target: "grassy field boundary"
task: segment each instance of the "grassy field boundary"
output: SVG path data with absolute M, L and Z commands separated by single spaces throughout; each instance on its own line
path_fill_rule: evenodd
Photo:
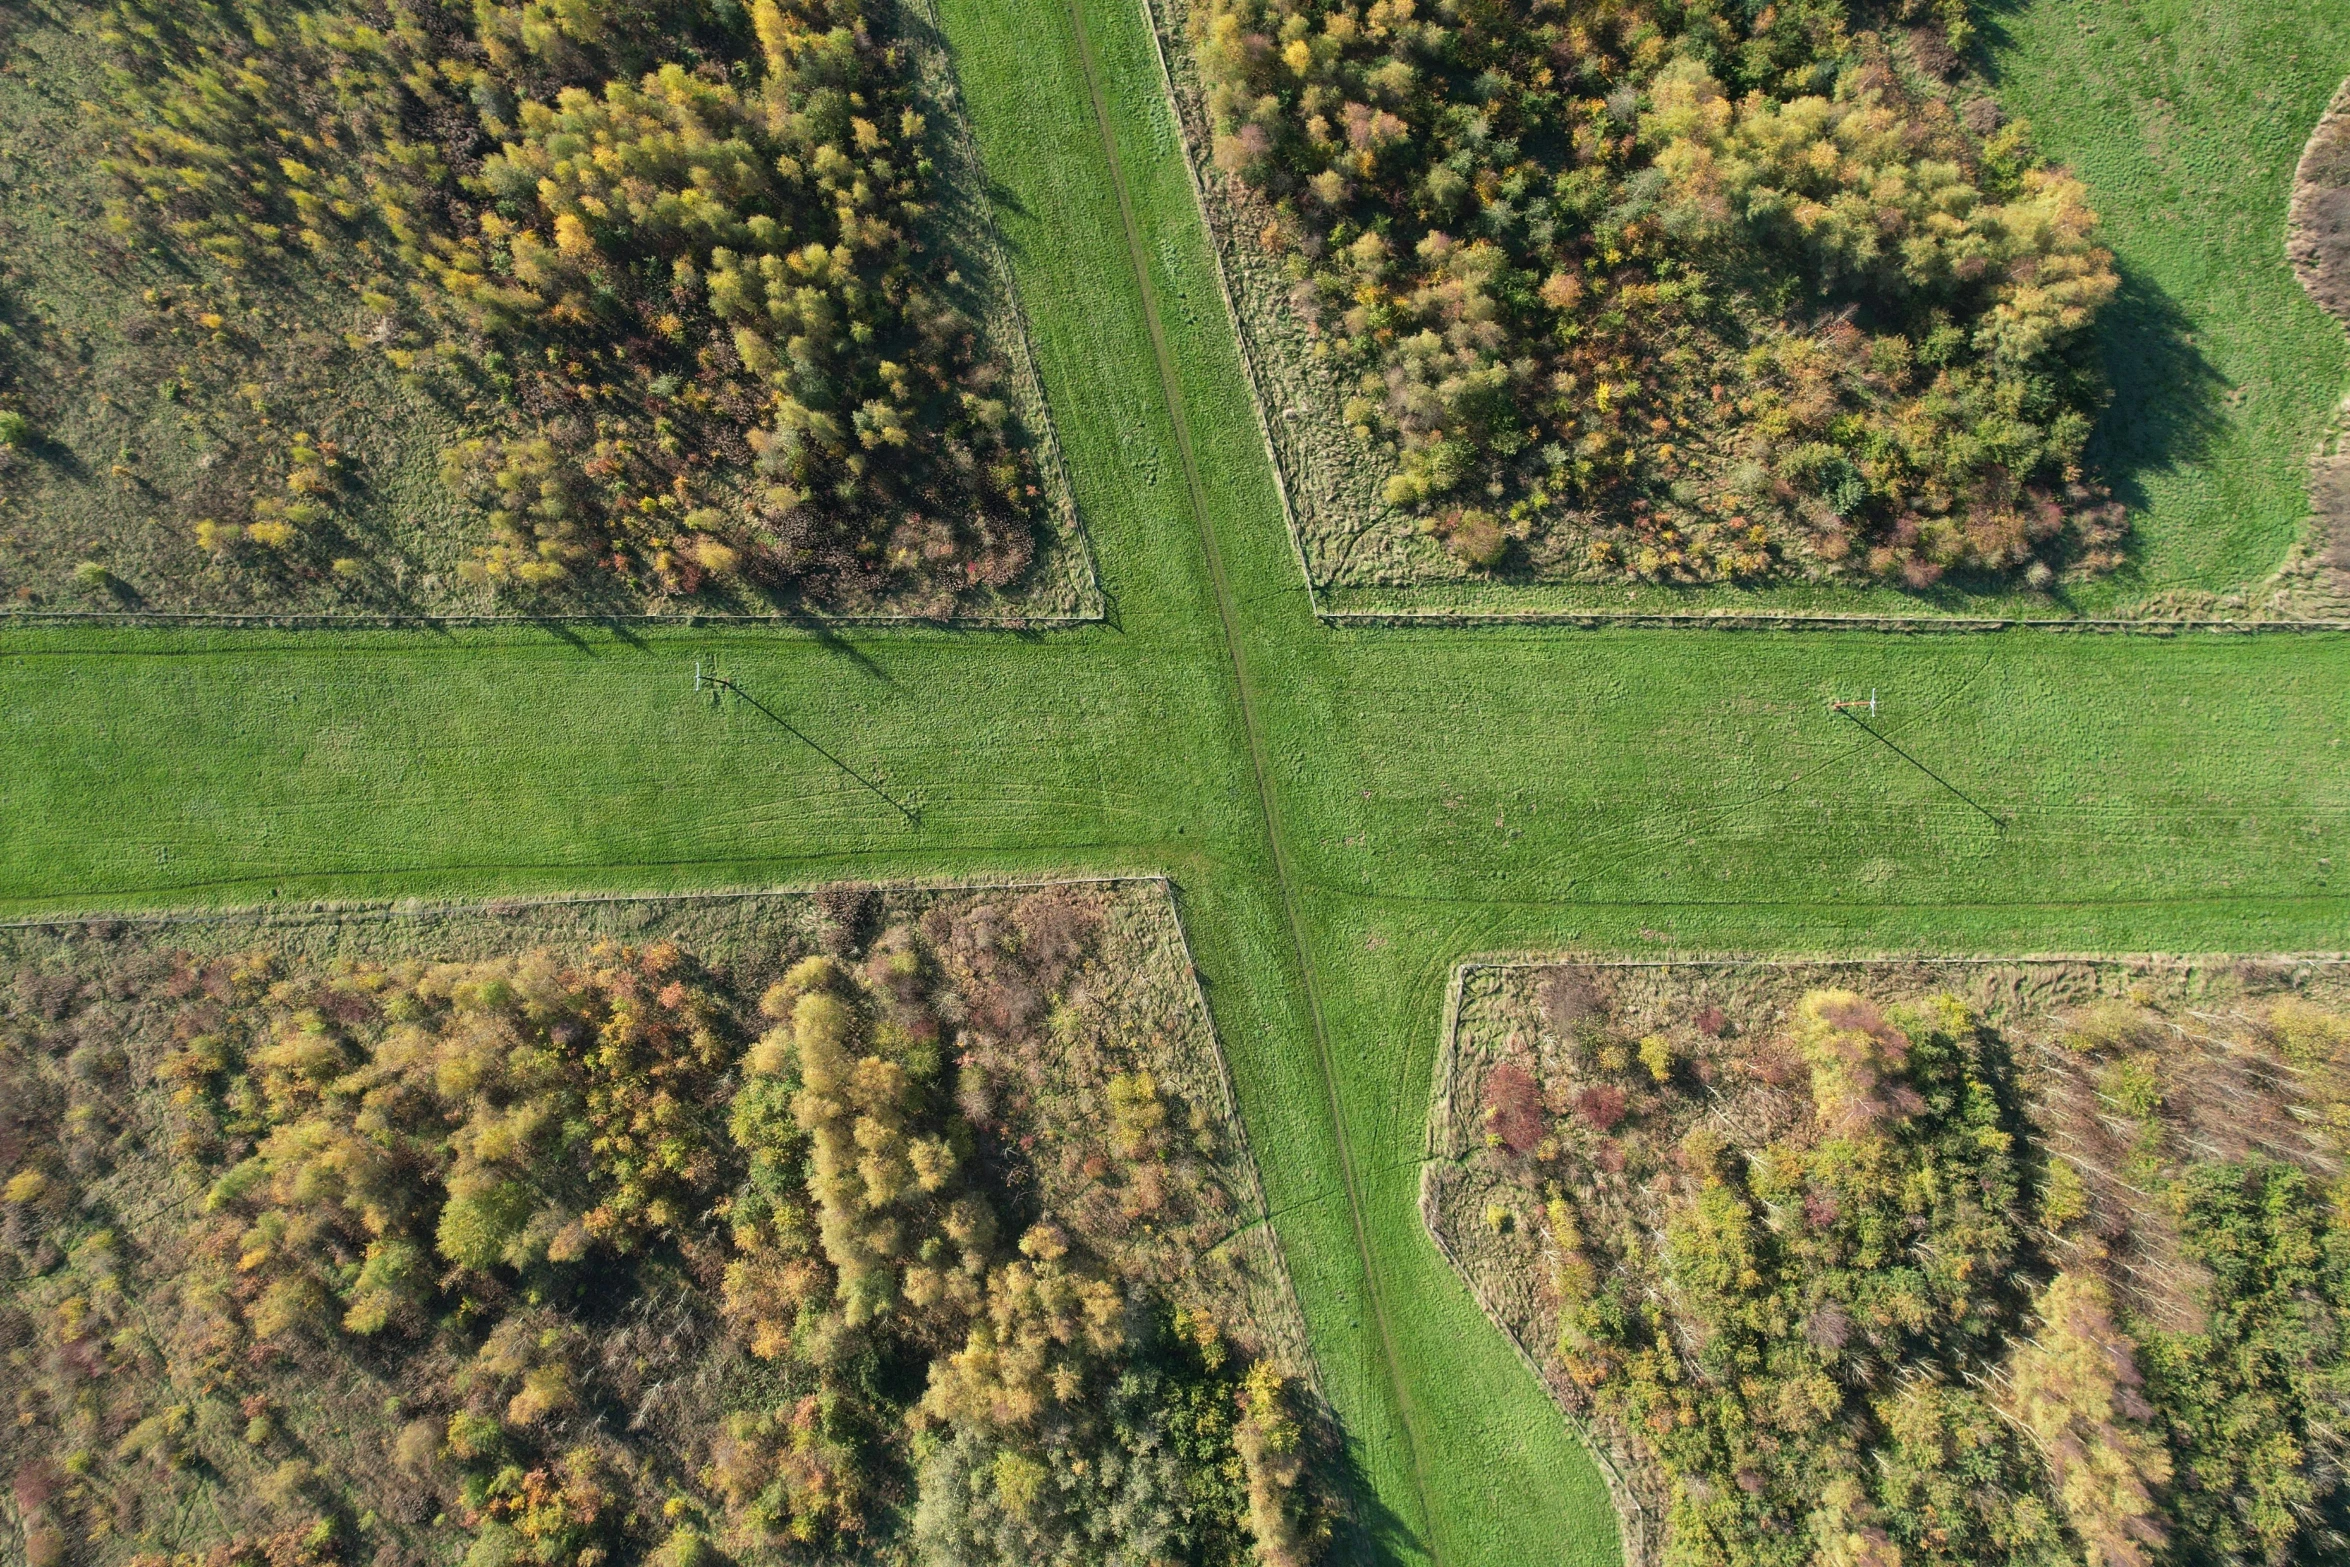
M 825 887 L 847 883 L 877 891 L 922 892 L 1029 891 L 1052 887 L 1109 886 L 1154 883 L 1166 891 L 1175 908 L 1173 880 L 1160 872 L 1047 877 L 979 878 L 928 877 L 840 878 L 745 887 L 666 892 L 572 893 L 490 898 L 317 900 L 279 905 L 262 902 L 191 909 L 112 911 L 103 908 L 0 919 L 0 929 L 65 928 L 99 921 L 139 927 L 218 924 L 269 916 L 267 922 L 295 925 L 358 920 L 431 919 L 510 914 L 544 908 L 743 902 L 808 895 Z M 1187 936 L 1182 945 L 1187 964 L 1192 960 Z M 1191 981 L 1199 985 L 1195 966 Z
M 2198 952 L 2085 952 L 2061 950 L 2048 952 L 1949 954 L 1915 951 L 1882 951 L 1865 954 L 1773 954 L 1700 953 L 1685 957 L 1622 958 L 1562 950 L 1470 956 L 1455 964 L 1455 994 L 1471 972 L 1534 969 L 1567 966 L 1627 969 L 1751 969 L 1840 967 L 1873 968 L 1902 964 L 1938 967 L 1995 967 L 2018 964 L 2069 964 L 2197 967 L 2240 962 L 2257 962 L 2324 967 L 2350 965 L 2350 951 L 2269 952 L 2221 950 Z M 1446 1025 L 1448 1031 L 1458 1023 L 1457 1012 L 1448 1010 Z
M 1078 628 L 1103 624 L 1107 618 L 1095 578 L 1094 608 L 1078 614 L 943 615 L 695 610 L 628 612 L 576 610 L 508 613 L 286 612 L 0 609 L 0 631 L 18 627 L 102 626 L 135 629 L 209 629 L 293 631 L 440 630 L 531 627 L 634 627 L 1019 631 Z M 2021 618 L 1722 611 L 1679 613 L 1639 611 L 1332 610 L 1318 603 L 1308 582 L 1313 617 L 1326 628 L 1535 626 L 1581 630 L 1854 631 L 1967 634 L 2019 631 L 2170 636 L 2184 633 L 2247 634 L 2350 632 L 2350 619 L 2100 618 Z
M 2322 633 L 2350 631 L 2350 619 L 2114 618 L 1910 616 L 1845 613 L 1712 611 L 1708 612 L 1606 611 L 1583 609 L 1533 610 L 1335 610 L 1316 608 L 1316 617 L 1326 625 L 1384 627 L 1427 626 L 1462 628 L 1492 625 L 1533 625 L 1564 629 L 1645 629 L 1787 631 L 1843 630 L 1966 634 L 2023 631 L 2172 635 L 2184 632 L 2235 633 Z

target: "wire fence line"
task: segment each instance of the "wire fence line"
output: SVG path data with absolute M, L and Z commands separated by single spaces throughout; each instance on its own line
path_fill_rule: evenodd
M 142 928 L 226 923 L 266 916 L 266 923 L 299 925 L 368 920 L 427 919 L 511 914 L 540 909 L 641 904 L 748 902 L 810 894 L 845 883 L 884 892 L 1020 891 L 1063 886 L 1112 886 L 1151 882 L 1172 889 L 1171 879 L 1161 872 L 1132 872 L 1053 877 L 895 878 L 845 878 L 744 888 L 699 889 L 670 892 L 574 893 L 436 900 L 404 899 L 316 900 L 304 903 L 250 903 L 191 910 L 87 910 L 0 919 L 0 929 L 59 929 L 101 922 Z
M 2169 636 L 2184 633 L 2337 633 L 2350 631 L 2350 619 L 2236 619 L 2209 617 L 2010 617 L 1739 610 L 1694 611 L 1562 609 L 1490 610 L 1330 609 L 1316 606 L 1315 618 L 1325 625 L 1348 627 L 1444 627 L 1517 626 L 1568 629 L 1675 629 L 1741 631 L 1863 630 L 1890 633 L 1980 633 L 2030 631 Z
M 18 626 L 104 625 L 134 628 L 316 631 L 510 629 L 533 627 L 606 627 L 622 631 L 653 627 L 761 627 L 815 631 L 855 629 L 1047 630 L 1100 624 L 1106 617 L 1100 608 L 1076 614 L 941 615 L 861 613 L 691 611 L 499 613 L 445 613 L 416 611 L 280 612 L 104 610 L 0 610 L 0 630 Z
M 2107 966 L 2198 966 L 2249 961 L 2308 966 L 2350 965 L 2350 953 L 2336 951 L 2155 953 L 2069 952 L 1990 954 L 1948 954 L 1883 951 L 1870 954 L 1790 954 L 1768 955 L 1697 952 L 1684 956 L 1622 958 L 1574 953 L 1502 953 L 1465 957 L 1456 967 L 1456 977 L 1483 970 L 1501 971 L 1563 967 L 1646 969 L 1680 968 L 1755 968 L 1884 967 L 1893 965 L 1994 967 L 2039 964 L 2073 964 Z

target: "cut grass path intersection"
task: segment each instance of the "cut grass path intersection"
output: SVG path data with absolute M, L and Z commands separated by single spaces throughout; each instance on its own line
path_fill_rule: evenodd
M 673 889 L 818 880 L 1163 870 L 1175 878 L 1330 1393 L 1356 1446 L 1370 1532 L 1385 1558 L 1463 1564 L 1614 1561 L 1607 1500 L 1588 1459 L 1423 1237 L 1415 1206 L 1421 1132 L 1446 974 L 1469 951 L 1571 945 L 1611 951 L 2277 950 L 2349 946 L 2350 638 L 1324 630 L 1308 613 L 1138 6 L 1082 0 L 1085 50 L 1067 0 L 947 0 L 941 5 L 1113 612 L 1110 625 L 1076 633 L 589 631 L 295 634 L 80 629 L 0 632 L 0 913 L 351 897 Z M 915 825 L 752 707 L 691 699 L 698 656 L 920 815 Z M 1887 735 L 2006 821 L 2003 831 L 1824 707 L 1875 687 Z

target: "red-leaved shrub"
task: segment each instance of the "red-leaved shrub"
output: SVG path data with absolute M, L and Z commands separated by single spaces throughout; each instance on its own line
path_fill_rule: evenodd
M 1529 1073 L 1516 1062 L 1503 1062 L 1488 1075 L 1484 1089 L 1487 1129 L 1514 1153 L 1526 1154 L 1542 1140 L 1543 1124 L 1537 1087 Z
M 1575 1113 L 1586 1125 L 1603 1134 L 1610 1132 L 1624 1117 L 1628 1098 L 1622 1089 L 1613 1085 L 1601 1084 L 1585 1088 L 1576 1098 Z

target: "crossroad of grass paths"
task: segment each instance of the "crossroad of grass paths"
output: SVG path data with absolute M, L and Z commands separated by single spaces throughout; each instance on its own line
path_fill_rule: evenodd
M 228 635 L 0 632 L 0 912 L 921 876 L 1163 868 L 1176 878 L 1330 1394 L 1354 1441 L 1370 1542 L 1386 1560 L 1500 1564 L 1613 1561 L 1614 1533 L 1591 1464 L 1424 1240 L 1412 1198 L 1445 973 L 1467 951 L 1573 944 L 1603 950 L 2245 950 L 2350 946 L 2342 870 L 2350 795 L 2350 643 L 2340 638 L 1921 637 L 1321 631 L 1308 618 L 1144 30 L 1130 0 L 1082 0 L 1133 228 L 1130 241 L 1066 0 L 949 0 L 944 12 L 1115 616 L 1082 634 Z M 707 658 L 853 770 L 853 777 L 748 706 L 701 707 L 688 692 L 694 659 Z M 1877 687 L 1886 737 L 1945 782 L 1825 712 L 1826 697 Z M 1326 1053 L 1317 1052 L 1306 968 L 1317 978 Z
M 1265 842 L 1304 1005 L 1309 1041 L 1328 1109 L 1338 1187 L 1359 1262 L 1369 1259 L 1357 1165 L 1346 1139 L 1346 1127 L 1294 871 L 1285 842 L 1280 808 L 1272 793 L 1260 698 L 1253 686 L 1248 641 L 1241 633 L 1234 586 L 1211 515 L 1211 506 L 1153 273 L 1152 257 L 1124 167 L 1101 65 L 1086 30 L 1082 4 L 1071 0 L 1070 21 L 1118 204 L 1121 224 L 1184 477 L 1184 492 L 1215 594 L 1218 617 L 1231 663 L 1232 689 L 1265 830 Z M 1413 1515 L 1427 1519 L 1429 1454 L 1413 1425 L 1411 1388 L 1401 1376 L 1389 1301 L 1375 1269 L 1362 1272 L 1359 1297 L 1368 1317 L 1389 1408 L 1401 1430 L 1404 1471 L 1412 1486 Z

